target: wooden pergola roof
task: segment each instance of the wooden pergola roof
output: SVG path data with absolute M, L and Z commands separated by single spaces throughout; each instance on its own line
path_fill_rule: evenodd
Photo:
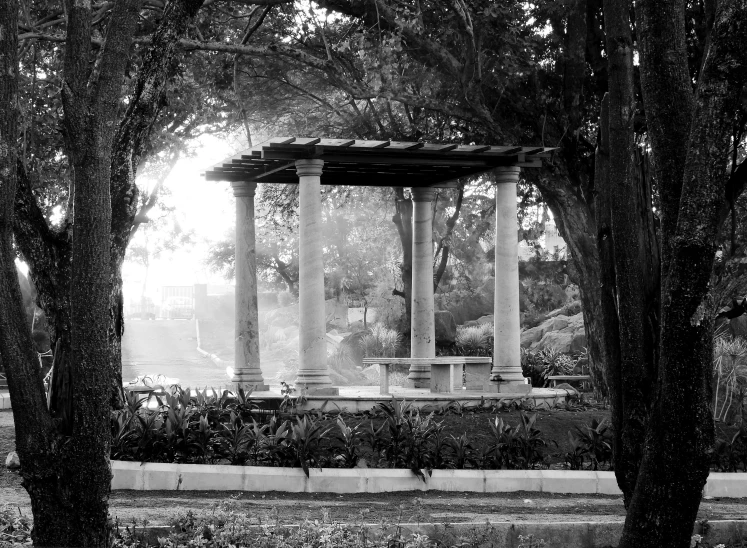
M 286 137 L 270 139 L 221 162 L 203 173 L 208 181 L 217 181 L 298 184 L 295 161 L 301 159 L 324 159 L 324 168 L 320 183 L 327 185 L 434 187 L 454 187 L 458 178 L 482 173 L 500 166 L 541 167 L 541 158 L 548 158 L 554 148 L 536 147 L 437 144 L 431 143 Z

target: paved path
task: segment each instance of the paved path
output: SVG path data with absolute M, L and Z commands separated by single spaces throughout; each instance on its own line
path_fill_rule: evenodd
M 178 379 L 183 387 L 225 386 L 229 384 L 229 379 L 225 371 L 216 366 L 212 361 L 197 352 L 197 342 L 194 320 L 129 320 L 125 325 L 125 331 L 122 342 L 123 380 L 127 382 L 139 375 L 150 374 L 161 374 Z

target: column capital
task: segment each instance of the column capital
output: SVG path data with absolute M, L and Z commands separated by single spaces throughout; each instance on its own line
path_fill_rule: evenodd
M 255 196 L 257 184 L 256 182 L 238 181 L 230 183 L 232 184 L 234 196 L 241 197 L 251 197 Z
M 495 177 L 495 181 L 497 184 L 506 183 L 518 183 L 520 176 L 520 166 L 501 166 L 503 167 L 498 167 L 493 170 Z
M 319 159 L 301 159 L 295 161 L 296 170 L 299 177 L 304 176 L 321 176 L 323 169 L 324 161 Z
M 432 202 L 434 198 L 435 194 L 435 189 L 430 187 L 411 187 L 412 198 L 413 202 Z

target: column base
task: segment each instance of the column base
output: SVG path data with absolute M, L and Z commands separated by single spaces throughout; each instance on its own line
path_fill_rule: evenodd
M 339 396 L 339 387 L 312 387 L 303 387 L 304 391 L 307 396 Z
M 498 382 L 492 381 L 486 384 L 484 388 L 486 392 L 495 393 L 529 394 L 531 392 L 532 386 L 521 382 L 511 381 L 500 381 Z
M 405 388 L 416 388 L 414 389 L 430 388 L 431 381 L 430 377 L 426 378 L 421 378 L 411 379 L 408 377 L 405 381 Z
M 239 381 L 234 379 L 232 382 L 233 384 L 242 387 L 246 391 L 251 388 L 253 392 L 262 391 L 268 391 L 270 387 L 263 382 L 260 383 L 248 381 Z

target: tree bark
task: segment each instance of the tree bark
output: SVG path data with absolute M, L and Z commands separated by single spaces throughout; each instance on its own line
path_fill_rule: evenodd
M 15 253 L 12 246 L 14 214 L 13 210 L 17 183 L 17 143 L 19 110 L 18 97 L 17 19 L 19 8 L 17 0 L 0 3 L 0 104 L 6 105 L 0 112 L 0 360 L 4 365 L 13 406 L 16 446 L 22 465 L 23 484 L 30 494 L 34 515 L 41 516 L 44 510 L 51 511 L 55 504 L 54 490 L 48 487 L 57 485 L 60 465 L 54 453 L 59 440 L 46 406 L 46 399 L 37 358 L 23 308 L 22 297 L 15 266 Z M 45 539 L 34 529 L 34 542 L 43 545 Z
M 710 281 L 726 198 L 727 175 L 726 169 L 730 144 L 731 121 L 740 107 L 740 93 L 747 79 L 747 0 L 723 0 L 718 6 L 709 49 L 701 74 L 687 141 L 684 166 L 675 166 L 673 160 L 682 152 L 651 142 L 659 171 L 664 165 L 684 174 L 679 182 L 670 171 L 660 183 L 670 182 L 675 188 L 666 189 L 670 196 L 681 190 L 676 229 L 663 235 L 663 247 L 668 253 L 669 269 L 661 271 L 668 279 L 663 283 L 660 352 L 657 385 L 637 483 L 623 531 L 620 548 L 689 546 L 690 536 L 709 469 L 714 436 L 713 415 L 710 407 L 712 370 L 713 316 L 710 312 Z M 667 10 L 649 14 L 648 29 L 657 28 L 674 40 L 685 39 L 671 34 L 683 32 Z M 647 120 L 664 107 L 659 103 L 650 111 L 648 102 L 672 101 L 671 97 L 649 95 L 646 104 Z M 659 65 L 653 63 L 640 67 L 648 79 Z M 677 78 L 676 72 L 657 75 L 669 85 Z M 686 50 L 680 49 L 674 52 L 680 59 L 667 59 L 671 62 L 686 62 Z M 643 63 L 652 62 L 649 55 Z
M 604 17 L 607 40 L 609 101 L 607 125 L 608 129 L 608 166 L 604 191 L 607 195 L 603 198 L 611 223 L 616 299 L 613 308 L 605 308 L 604 314 L 617 316 L 618 331 L 609 337 L 618 336 L 619 361 L 608 361 L 607 368 L 616 385 L 613 406 L 616 433 L 615 470 L 627 507 L 635 488 L 657 365 L 656 345 L 659 327 L 658 293 L 659 289 L 658 248 L 647 191 L 645 178 L 636 177 L 634 120 L 635 110 L 635 94 L 633 76 L 633 46 L 628 1 L 604 0 Z
M 400 269 L 402 282 L 403 286 L 402 290 L 393 289 L 392 294 L 402 297 L 405 302 L 405 308 L 406 312 L 405 325 L 409 333 L 410 327 L 412 301 L 411 303 L 412 289 L 412 223 L 413 205 L 411 200 L 405 197 L 403 187 L 395 187 L 395 200 L 396 212 L 392 219 L 398 231 L 400 242 L 402 247 L 403 259 Z
M 567 173 L 558 172 L 550 173 L 543 169 L 539 174 L 529 169 L 523 176 L 537 186 L 552 212 L 559 231 L 566 243 L 574 280 L 578 283 L 588 347 L 590 375 L 595 389 L 605 398 L 609 395 L 604 370 L 609 359 L 604 343 L 606 335 L 601 302 L 601 264 L 596 242 L 597 227 L 592 207 L 579 189 L 568 184 Z

